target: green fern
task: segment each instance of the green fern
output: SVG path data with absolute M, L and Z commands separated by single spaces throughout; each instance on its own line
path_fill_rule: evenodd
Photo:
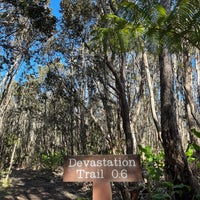
M 200 132 L 195 129 L 191 129 L 192 133 L 198 137 L 199 139 L 200 137 Z M 193 148 L 194 146 L 195 150 L 200 151 L 200 146 L 194 143 L 193 144 Z

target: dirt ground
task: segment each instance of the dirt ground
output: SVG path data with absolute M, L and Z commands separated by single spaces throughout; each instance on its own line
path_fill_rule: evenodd
M 47 170 L 27 170 L 12 170 L 10 177 L 11 183 L 9 187 L 4 188 L 0 186 L 0 200 L 80 200 L 92 200 L 92 183 L 64 183 L 62 180 L 62 173 L 58 172 L 51 172 Z M 120 200 L 120 195 L 114 192 L 113 199 Z
M 86 199 L 91 197 L 91 188 L 92 188 L 91 184 L 83 184 L 67 183 L 63 183 L 62 178 L 62 174 L 57 173 L 46 170 L 13 170 L 10 176 L 11 183 L 9 187 L 0 189 L 0 199 L 3 200 L 67 200 L 82 199 Z

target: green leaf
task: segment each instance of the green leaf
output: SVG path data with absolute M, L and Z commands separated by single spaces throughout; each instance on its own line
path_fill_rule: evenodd
M 186 152 L 186 156 L 191 157 L 192 156 L 194 152 L 194 148 L 193 145 L 190 145 L 190 146 Z
M 178 190 L 187 189 L 189 192 L 191 190 L 190 186 L 183 184 L 177 184 L 179 185 L 174 185 L 173 188 L 174 190 Z
M 193 148 L 194 147 L 196 151 L 200 151 L 200 146 L 196 144 L 193 144 Z
M 195 129 L 191 129 L 192 132 L 199 138 L 200 138 L 200 132 Z
M 168 182 L 166 181 L 161 184 L 165 187 L 173 188 L 172 187 L 174 186 L 172 182 Z
M 152 199 L 153 197 L 153 200 L 162 200 L 171 199 L 170 195 L 168 194 L 157 194 L 153 195 Z
M 129 8 L 127 9 L 132 9 L 132 10 L 138 5 L 133 2 L 130 2 L 125 0 L 123 1 L 122 2 L 120 5 L 121 8 L 127 8 L 125 9 Z
M 127 21 L 126 20 L 122 18 L 117 16 L 118 15 L 110 14 L 106 14 L 103 18 L 104 21 L 106 22 L 110 22 L 110 23 L 111 26 L 115 25 L 113 26 L 117 29 L 122 29 L 127 23 Z
M 143 146 L 139 144 L 138 147 L 141 152 L 144 152 L 145 149 L 142 147 Z
M 199 163 L 198 161 L 197 166 L 200 170 L 200 162 Z
M 157 9 L 159 17 L 160 18 L 166 18 L 167 17 L 167 13 L 166 9 L 162 6 L 161 5 L 157 5 Z

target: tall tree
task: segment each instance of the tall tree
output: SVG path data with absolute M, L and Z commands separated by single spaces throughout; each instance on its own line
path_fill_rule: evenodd
M 0 118 L 2 118 L 9 100 L 6 96 L 10 91 L 10 87 L 13 81 L 14 76 L 17 74 L 23 61 L 27 62 L 27 64 L 30 64 L 30 59 L 33 55 L 39 53 L 39 48 L 42 42 L 52 35 L 53 30 L 55 30 L 55 17 L 52 16 L 49 9 L 46 7 L 47 3 L 45 0 L 42 4 L 37 1 L 19 1 L 21 2 L 13 1 L 0 1 L 1 11 L 1 29 L 0 46 L 2 51 L 1 64 L 1 68 L 6 74 L 1 81 L 1 90 L 0 103 L 1 107 Z M 0 122 L 1 125 L 1 119 Z
M 185 153 L 184 153 L 179 131 L 178 130 L 177 118 L 176 113 L 176 103 L 174 97 L 174 80 L 172 64 L 170 55 L 169 50 L 165 42 L 161 46 L 161 52 L 159 56 L 160 72 L 161 101 L 161 127 L 163 143 L 163 147 L 165 152 L 165 171 L 167 180 L 172 181 L 176 184 L 183 183 L 192 187 L 191 193 L 187 193 L 187 197 L 184 195 L 179 196 L 177 193 L 176 197 L 178 199 L 185 199 L 192 198 L 194 190 L 196 192 L 196 186 L 194 183 L 194 178 L 188 165 Z M 161 1 L 161 4 L 165 9 L 169 16 L 172 8 L 172 1 Z
M 152 41 L 157 40 L 157 56 L 159 53 L 160 79 L 160 87 L 161 109 L 161 128 L 163 145 L 165 153 L 165 165 L 166 179 L 177 184 L 183 183 L 191 186 L 192 188 L 190 195 L 192 199 L 192 193 L 193 191 L 197 192 L 194 178 L 189 168 L 182 144 L 177 122 L 176 107 L 176 103 L 174 97 L 175 92 L 173 66 L 172 68 L 171 54 L 175 48 L 181 50 L 181 46 L 186 40 L 195 47 L 199 47 L 198 37 L 199 35 L 198 20 L 200 16 L 198 10 L 199 2 L 196 1 L 192 2 L 177 1 L 179 2 L 165 1 L 161 1 L 160 4 L 156 1 L 149 4 L 147 2 L 141 1 L 133 3 L 134 2 L 123 1 L 122 6 L 127 10 L 121 13 L 125 13 L 124 18 L 139 24 L 143 20 L 142 26 L 145 30 L 146 42 L 146 48 L 151 47 L 151 48 L 156 47 L 154 42 Z M 193 25 L 189 24 L 183 22 L 183 17 L 191 22 L 197 22 Z M 175 24 L 179 25 L 180 29 L 176 30 Z M 146 9 L 153 11 L 149 13 L 145 12 Z M 177 199 L 184 198 L 177 195 Z M 192 27 L 193 33 L 189 32 Z M 178 40 L 176 41 L 177 36 L 179 36 Z M 180 20 L 182 24 L 180 26 Z

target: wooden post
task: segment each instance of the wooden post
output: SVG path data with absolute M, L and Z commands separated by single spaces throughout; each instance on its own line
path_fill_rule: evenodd
M 137 191 L 132 191 L 131 194 L 131 199 L 134 200 L 138 200 L 139 194 L 139 192 Z
M 112 192 L 110 182 L 94 182 L 93 185 L 93 198 L 91 199 L 96 200 L 112 200 Z

